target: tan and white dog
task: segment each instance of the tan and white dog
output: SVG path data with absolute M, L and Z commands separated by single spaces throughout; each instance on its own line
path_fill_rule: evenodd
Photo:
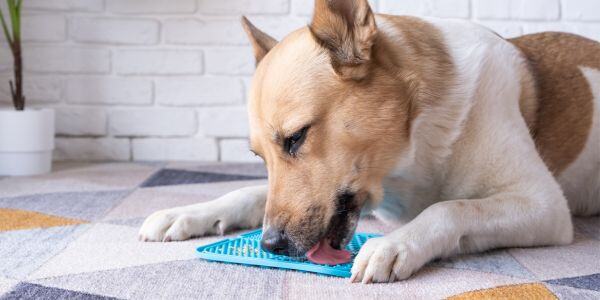
M 243 19 L 258 61 L 249 98 L 251 150 L 264 159 L 268 172 L 268 185 L 240 189 L 211 202 L 155 212 L 143 223 L 139 237 L 146 241 L 175 241 L 208 234 L 220 234 L 232 228 L 264 227 L 263 247 L 272 252 L 295 256 L 304 255 L 312 246 L 326 239 L 334 249 L 345 246 L 354 231 L 360 214 L 373 210 L 383 218 L 402 224 L 387 236 L 369 240 L 357 256 L 352 269 L 353 281 L 384 282 L 405 279 L 432 259 L 494 248 L 569 244 L 573 238 L 571 214 L 585 216 L 600 213 L 600 43 L 564 33 L 542 33 L 506 40 L 487 29 L 469 22 L 373 14 L 366 0 L 317 0 L 312 22 L 278 42 Z

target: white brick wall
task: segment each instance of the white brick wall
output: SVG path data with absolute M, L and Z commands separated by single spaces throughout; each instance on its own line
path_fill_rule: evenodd
M 313 1 L 308 0 L 25 0 L 24 4 L 23 35 L 25 45 L 26 95 L 30 105 L 54 107 L 57 112 L 56 158 L 66 160 L 161 160 L 260 161 L 248 151 L 248 128 L 245 104 L 254 63 L 247 39 L 239 24 L 240 15 L 245 14 L 260 28 L 278 38 L 309 22 Z M 600 40 L 600 0 L 371 0 L 372 7 L 378 12 L 468 19 L 486 25 L 507 37 L 547 30 L 569 31 Z M 0 37 L 0 105 L 8 105 L 11 60 L 4 39 Z
M 27 10 L 36 10 L 36 9 L 52 11 L 69 11 L 76 12 L 74 11 L 91 12 L 99 12 L 103 10 L 103 0 L 29 0 L 24 2 L 23 7 Z
M 225 77 L 220 77 L 199 76 L 195 77 L 173 77 L 156 79 L 156 99 L 157 103 L 165 106 L 203 106 L 216 105 L 239 104 L 244 101 L 243 85 L 241 80 L 237 78 Z
M 120 75 L 184 75 L 188 74 L 192 75 L 201 75 L 203 70 L 203 64 L 202 51 L 198 50 L 150 50 L 145 49 L 141 50 L 117 50 L 114 54 L 113 58 L 114 68 L 114 72 Z
M 104 109 L 98 108 L 79 107 L 73 106 L 68 106 L 55 109 L 56 117 L 56 133 L 60 135 L 69 136 L 105 136 L 107 133 L 107 113 Z
M 76 42 L 135 45 L 146 45 L 157 44 L 159 37 L 159 24 L 156 20 L 123 18 L 99 18 L 78 17 L 70 20 L 69 29 L 69 38 Z
M 129 105 L 151 105 L 153 96 L 152 87 L 152 81 L 141 78 L 121 78 L 101 76 L 79 76 L 81 77 L 71 78 L 66 81 L 66 85 L 64 97 L 66 102 L 70 104 L 88 104 Z
M 130 154 L 131 142 L 129 139 L 121 138 L 73 138 L 57 137 L 55 141 L 56 148 L 54 152 L 54 156 L 56 160 L 69 160 L 92 161 L 98 161 L 129 160 L 131 156 Z
M 109 117 L 109 133 L 114 136 L 125 137 L 145 137 L 149 136 L 156 137 L 191 136 L 197 132 L 197 125 L 195 112 L 190 109 L 177 109 L 157 108 L 145 109 L 117 109 L 110 112 Z
M 215 140 L 206 138 L 137 138 L 132 140 L 133 160 L 166 160 L 189 161 L 213 161 L 217 160 L 219 151 Z
M 88 47 L 62 45 L 60 46 L 35 44 L 24 45 L 24 60 L 25 70 L 31 73 L 46 73 L 50 74 L 67 73 L 93 74 L 110 73 L 110 51 L 106 49 L 102 49 L 98 47 Z
M 43 42 L 60 42 L 66 40 L 66 28 L 67 30 L 66 20 L 64 16 L 53 14 L 33 14 L 24 17 L 22 21 L 22 28 L 34 28 L 37 30 L 31 30 L 23 32 L 23 40 L 27 42 L 29 41 L 36 42 L 34 41 Z
M 121 14 L 174 14 L 195 13 L 197 6 L 195 0 L 178 0 L 174 5 L 173 1 L 159 0 L 147 0 L 143 1 L 137 0 L 107 0 L 107 10 L 114 13 Z

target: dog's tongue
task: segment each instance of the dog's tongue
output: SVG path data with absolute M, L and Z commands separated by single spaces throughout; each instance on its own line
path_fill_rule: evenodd
M 309 260 L 314 263 L 320 264 L 335 265 L 346 263 L 351 260 L 351 253 L 346 250 L 342 250 L 334 249 L 330 244 L 329 240 L 323 239 L 309 250 L 306 255 Z

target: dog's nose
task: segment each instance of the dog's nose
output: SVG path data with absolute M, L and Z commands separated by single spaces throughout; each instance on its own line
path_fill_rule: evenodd
M 289 255 L 289 240 L 283 231 L 276 228 L 268 228 L 263 234 L 261 242 L 261 247 L 266 251 L 274 254 L 281 255 Z

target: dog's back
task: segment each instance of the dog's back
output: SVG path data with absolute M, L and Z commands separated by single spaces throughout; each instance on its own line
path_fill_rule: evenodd
M 600 212 L 600 43 L 572 34 L 548 32 L 523 36 L 509 41 L 519 48 L 529 61 L 533 84 L 524 86 L 521 108 L 534 107 L 535 114 L 527 116 L 526 109 L 522 109 L 531 129 L 539 152 L 547 165 L 559 181 L 569 202 L 570 210 L 577 215 L 590 215 Z

